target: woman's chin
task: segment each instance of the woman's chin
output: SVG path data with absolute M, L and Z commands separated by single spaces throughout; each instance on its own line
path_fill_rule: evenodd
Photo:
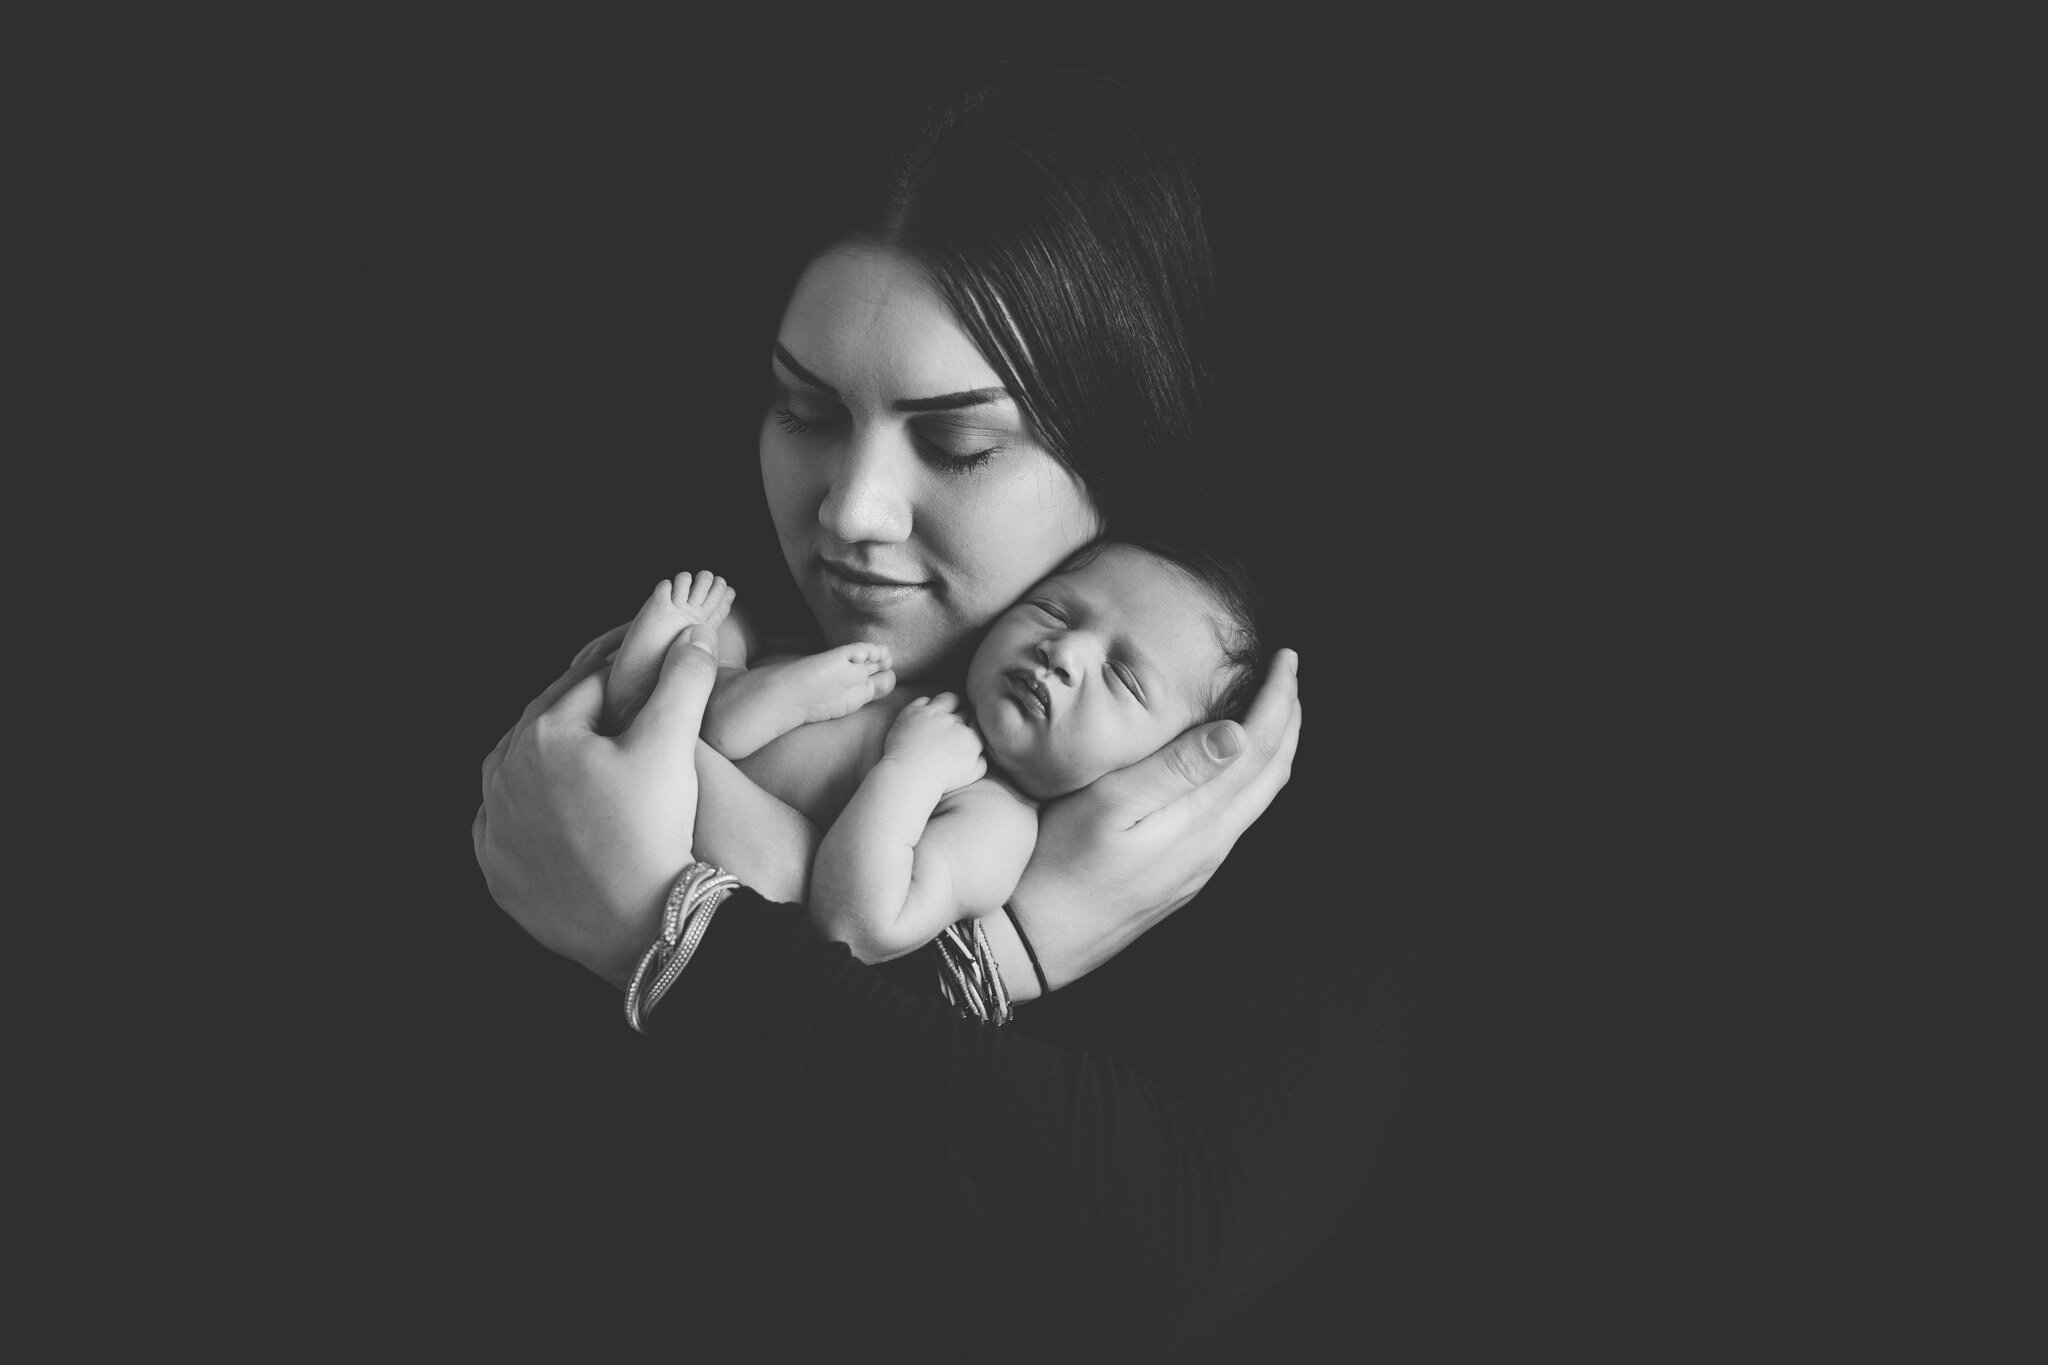
M 939 651 L 933 648 L 925 633 L 900 629 L 889 621 L 820 609 L 815 614 L 826 646 L 837 646 L 864 642 L 883 646 L 890 651 L 890 665 L 897 675 L 899 684 L 916 681 L 933 670 Z
M 804 586 L 804 596 L 827 646 L 866 642 L 888 647 L 899 685 L 917 683 L 958 686 L 980 631 L 941 608 L 928 592 L 910 609 L 870 611 L 856 609 L 816 580 Z

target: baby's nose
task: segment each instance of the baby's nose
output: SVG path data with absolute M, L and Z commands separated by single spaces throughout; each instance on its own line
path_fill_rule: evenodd
M 1086 668 L 1086 644 L 1072 631 L 1040 641 L 1038 652 L 1041 663 L 1067 686 L 1074 686 Z

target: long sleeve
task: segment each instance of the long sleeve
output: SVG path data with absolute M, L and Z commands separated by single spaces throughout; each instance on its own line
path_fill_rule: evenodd
M 956 1282 L 985 1270 L 1046 1323 L 1101 1333 L 1143 1350 L 1175 1349 L 1201 1339 L 1309 1258 L 1357 1198 L 1392 1136 L 1415 1080 L 1452 893 L 1451 798 L 1428 745 L 1401 727 L 1381 726 L 1355 752 L 1356 771 L 1298 777 L 1201 896 L 1097 973 L 1026 1009 L 1009 1030 L 962 1021 L 939 1002 L 906 991 L 814 934 L 800 910 L 739 892 L 717 915 L 691 967 L 654 1022 L 656 1048 L 728 1050 L 759 1083 L 774 1161 L 785 1176 L 830 1195 L 848 1216 L 919 1230 L 908 1243 L 953 1263 Z M 915 1264 L 874 1268 L 885 1296 L 920 1284 Z

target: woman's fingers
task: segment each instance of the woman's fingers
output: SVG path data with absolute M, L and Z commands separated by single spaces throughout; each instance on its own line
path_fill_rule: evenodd
M 1097 785 L 1126 827 L 1173 810 L 1176 819 L 1192 819 L 1230 804 L 1242 793 L 1271 782 L 1271 789 L 1257 805 L 1260 810 L 1285 778 L 1285 763 L 1276 781 L 1270 769 L 1283 746 L 1291 763 L 1290 725 L 1298 725 L 1294 651 L 1279 652 L 1243 723 L 1225 721 L 1189 730 L 1161 750 L 1134 765 L 1101 779 Z
M 1159 813 L 1208 784 L 1240 760 L 1244 744 L 1244 729 L 1236 723 L 1227 721 L 1189 730 L 1145 759 L 1099 779 L 1093 790 L 1110 804 L 1115 826 L 1126 829 Z
M 671 752 L 676 763 L 694 768 L 695 749 L 702 723 L 703 714 L 717 676 L 715 627 L 694 624 L 682 632 L 667 651 L 658 681 L 642 709 L 620 741 L 629 748 Z
M 1185 796 L 1185 809 L 1176 813 L 1191 821 L 1220 814 L 1232 840 L 1264 810 L 1289 777 L 1299 734 L 1301 711 L 1298 690 L 1298 656 L 1291 650 L 1279 651 L 1244 721 L 1245 750 L 1227 771 Z
M 548 708 L 535 720 L 535 726 L 552 725 L 558 728 L 595 735 L 602 714 L 603 692 L 603 677 L 593 672 L 576 681 Z
M 506 731 L 483 762 L 483 774 L 487 783 L 491 773 L 500 765 L 518 733 L 530 725 L 579 682 L 605 666 L 605 659 L 617 646 L 628 627 L 621 624 L 589 642 L 578 651 L 568 669 L 527 705 L 517 723 Z
M 1284 726 L 1298 696 L 1299 655 L 1292 649 L 1277 650 L 1267 674 L 1248 711 L 1245 723 L 1250 730 L 1276 735 Z
M 604 666 L 604 659 L 622 640 L 627 627 L 621 624 L 588 643 L 578 652 L 568 670 L 556 680 L 528 705 L 521 717 L 521 725 L 529 723 L 543 712 L 552 708 L 559 699 L 579 682 Z
M 1188 797 L 1184 814 L 1190 821 L 1211 820 L 1216 824 L 1216 837 L 1232 843 L 1263 813 L 1289 779 L 1298 740 L 1302 711 L 1297 700 L 1271 753 L 1258 763 L 1248 762 L 1226 782 L 1221 781 Z
M 630 626 L 630 622 L 612 628 L 591 641 L 580 650 L 572 663 L 572 669 L 580 667 L 597 655 L 610 655 L 618 648 Z

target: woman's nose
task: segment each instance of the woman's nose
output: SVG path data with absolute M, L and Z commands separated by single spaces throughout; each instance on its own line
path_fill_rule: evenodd
M 913 521 L 911 492 L 914 475 L 906 452 L 895 450 L 885 433 L 862 432 L 857 427 L 845 446 L 818 514 L 821 527 L 843 543 L 898 543 L 908 539 Z

